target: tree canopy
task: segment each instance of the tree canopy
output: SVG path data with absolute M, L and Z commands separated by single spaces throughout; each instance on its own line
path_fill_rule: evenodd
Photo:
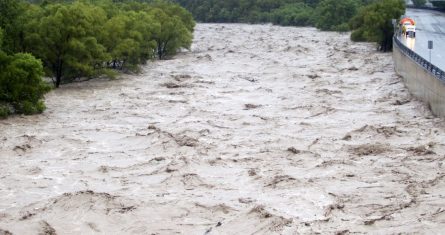
M 256 23 L 272 22 L 277 24 L 288 25 L 308 25 L 312 18 L 311 14 L 314 7 L 318 4 L 319 0 L 175 0 L 181 5 L 193 13 L 194 17 L 199 21 L 204 22 L 233 22 Z
M 49 86 L 42 80 L 43 68 L 41 62 L 29 54 L 23 53 L 18 53 L 11 55 L 7 55 L 1 48 L 0 50 L 0 119 L 12 113 L 17 113 L 32 114 L 42 112 L 45 108 L 42 100 L 45 93 L 49 91 Z M 3 40 L 3 31 L 0 27 L 0 49 L 2 45 Z
M 435 8 L 436 7 L 442 10 L 444 10 L 445 8 L 445 1 L 439 0 L 430 0 L 430 4 L 431 2 Z
M 175 0 L 180 4 L 191 12 L 198 21 L 205 22 L 221 22 L 264 23 L 269 22 L 280 25 L 289 26 L 315 26 L 321 30 L 346 31 L 349 29 L 348 22 L 356 13 L 358 8 L 368 4 L 375 0 L 272 0 Z
M 348 21 L 356 14 L 357 10 L 360 5 L 360 2 L 356 0 L 344 0 L 340 1 L 336 0 L 323 0 L 317 5 L 316 10 L 316 18 L 315 23 L 316 27 L 322 30 L 333 31 L 349 31 Z
M 394 33 L 394 29 L 391 20 L 394 19 L 398 19 L 405 13 L 405 4 L 403 0 L 379 0 L 361 9 L 357 15 L 350 22 L 352 30 L 351 39 L 355 41 L 369 41 L 378 43 L 378 49 L 385 52 L 392 50 L 392 40 Z
M 425 0 L 413 0 L 413 2 L 414 6 L 419 7 L 426 6 L 424 5 L 428 2 Z
M 38 35 L 30 46 L 32 52 L 43 61 L 45 66 L 47 75 L 54 77 L 55 86 L 58 87 L 61 83 L 62 79 L 72 79 L 76 77 L 89 76 L 94 76 L 96 72 L 101 71 L 94 69 L 102 66 L 103 62 L 109 59 L 104 46 L 98 42 L 97 35 L 101 33 L 101 26 L 105 24 L 106 20 L 105 12 L 101 8 L 93 6 L 88 6 L 79 2 L 69 5 L 57 4 L 51 5 L 43 9 L 43 13 L 42 17 L 34 20 L 38 20 L 34 33 Z

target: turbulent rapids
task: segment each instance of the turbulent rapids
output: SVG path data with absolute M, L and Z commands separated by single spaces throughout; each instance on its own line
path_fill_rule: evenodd
M 355 233 L 442 232 L 445 214 L 443 193 L 445 189 L 443 161 L 445 157 L 445 132 L 443 120 L 433 117 L 424 105 L 411 97 L 398 76 L 394 72 L 391 55 L 376 52 L 373 45 L 350 42 L 349 35 L 318 31 L 312 28 L 292 28 L 266 25 L 218 24 L 198 24 L 192 49 L 170 60 L 153 62 L 145 67 L 143 73 L 110 81 L 97 80 L 67 85 L 46 95 L 47 110 L 43 115 L 14 117 L 0 121 L 0 233 L 27 234 L 87 234 L 92 233 L 115 234 L 237 234 Z

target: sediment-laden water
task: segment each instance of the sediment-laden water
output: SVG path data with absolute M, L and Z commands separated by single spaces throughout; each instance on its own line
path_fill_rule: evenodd
M 141 75 L 127 76 L 114 81 L 97 80 L 67 85 L 46 95 L 47 110 L 43 115 L 14 117 L 0 121 L 0 233 L 31 234 L 224 234 L 368 233 L 390 234 L 401 232 L 439 233 L 445 224 L 445 172 L 442 164 L 445 158 L 445 127 L 443 119 L 434 118 L 423 103 L 412 99 L 400 79 L 394 72 L 391 55 L 376 52 L 373 44 L 351 43 L 348 35 L 320 32 L 312 28 L 296 28 L 265 25 L 217 24 L 198 24 L 193 49 L 170 60 L 148 63 Z

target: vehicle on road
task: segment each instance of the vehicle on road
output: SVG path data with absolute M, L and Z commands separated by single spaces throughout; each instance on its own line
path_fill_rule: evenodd
M 412 19 L 408 17 L 404 17 L 400 22 L 401 27 L 402 31 L 402 35 L 403 35 L 406 37 L 410 37 L 414 38 L 416 35 L 416 30 L 415 21 Z

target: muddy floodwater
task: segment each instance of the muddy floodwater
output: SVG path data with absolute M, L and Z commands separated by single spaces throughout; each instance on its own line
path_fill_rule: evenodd
M 145 66 L 141 74 L 110 81 L 97 80 L 67 85 L 48 94 L 46 98 L 47 112 L 34 116 L 16 116 L 0 122 L 0 234 L 276 234 L 421 233 L 442 233 L 445 225 L 445 120 L 433 117 L 426 105 L 410 97 L 400 78 L 394 72 L 391 54 L 376 53 L 374 44 L 351 43 L 347 34 L 320 32 L 312 28 L 277 27 L 269 25 L 198 24 L 192 49 L 169 60 L 152 62 Z

